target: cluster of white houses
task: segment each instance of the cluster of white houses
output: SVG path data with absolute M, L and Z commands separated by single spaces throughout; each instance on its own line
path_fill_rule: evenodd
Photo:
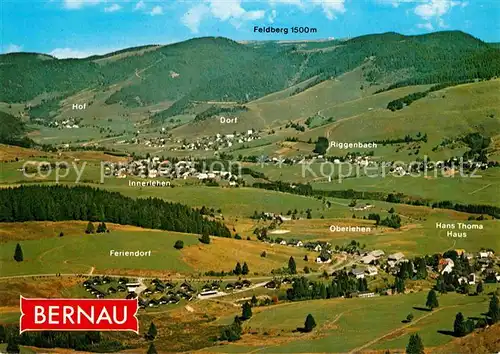
M 408 260 L 402 252 L 397 252 L 386 256 L 383 250 L 378 249 L 359 254 L 360 258 L 356 261 L 359 265 L 350 270 L 351 274 L 359 279 L 368 276 L 376 276 L 381 268 L 389 274 L 397 274 L 399 267 L 402 262 L 408 262 Z M 303 247 L 319 253 L 314 262 L 320 264 L 327 264 L 332 262 L 332 254 L 337 251 L 331 251 L 331 243 L 322 241 L 304 242 L 292 239 L 288 240 L 282 240 L 278 239 L 280 245 L 284 245 L 298 247 Z M 456 250 L 459 256 L 464 256 L 470 260 L 475 259 L 477 263 L 481 265 L 480 271 L 484 273 L 489 273 L 493 272 L 492 276 L 494 276 L 499 283 L 500 281 L 500 274 L 492 269 L 495 259 L 493 251 L 481 251 L 476 254 L 468 253 L 461 249 Z M 451 258 L 440 258 L 437 270 L 441 274 L 451 273 L 455 265 Z M 474 284 L 476 280 L 475 274 L 470 274 L 468 278 L 463 277 L 458 280 L 461 282 L 465 281 L 470 284 Z M 348 254 L 344 251 L 340 251 L 339 254 Z
M 191 141 L 184 139 L 174 139 L 171 137 L 164 135 L 146 138 L 135 136 L 137 137 L 131 139 L 117 142 L 117 144 L 130 144 L 143 145 L 147 147 L 160 148 L 165 148 L 172 151 L 217 151 L 226 148 L 231 148 L 234 144 L 241 143 L 247 143 L 261 139 L 260 133 L 252 129 L 250 129 L 244 132 L 234 132 L 231 134 L 224 134 L 218 133 L 212 136 L 208 136 L 197 138 Z M 162 128 L 162 135 L 166 132 L 166 128 Z M 141 132 L 138 130 L 137 135 Z
M 190 142 L 179 140 L 174 141 L 179 145 L 170 149 L 175 151 L 182 150 L 195 151 L 199 150 L 210 151 L 212 150 L 217 151 L 224 148 L 229 148 L 238 143 L 248 143 L 252 141 L 261 139 L 259 133 L 251 129 L 244 132 L 234 132 L 231 134 L 224 134 L 218 133 L 213 136 L 209 136 L 197 139 L 192 142 Z
M 381 266 L 388 273 L 397 274 L 399 266 L 403 262 L 407 262 L 408 260 L 403 253 L 399 252 L 391 254 L 386 257 L 384 251 L 380 250 L 372 250 L 374 251 L 365 252 L 359 260 L 359 263 L 365 266 L 364 268 L 355 267 L 350 271 L 357 278 L 363 278 L 366 276 L 373 276 L 378 274 L 378 270 Z M 490 250 L 479 251 L 477 254 L 469 253 L 462 249 L 456 249 L 457 255 L 466 257 L 469 261 L 474 259 L 480 266 L 480 272 L 495 278 L 497 282 L 500 282 L 500 274 L 494 270 L 495 258 L 494 252 Z M 437 271 L 441 274 L 451 273 L 456 265 L 451 258 L 440 258 L 438 264 Z M 476 274 L 472 273 L 467 277 L 461 277 L 457 280 L 461 283 L 476 284 Z
M 67 129 L 76 129 L 80 128 L 77 121 L 71 118 L 68 119 L 59 121 L 52 121 L 48 123 L 49 128 L 50 127 L 62 129 L 64 128 Z
M 188 179 L 193 178 L 200 180 L 223 180 L 228 181 L 229 185 L 234 186 L 238 185 L 239 176 L 229 171 L 225 171 L 223 165 L 212 166 L 214 170 L 200 170 L 199 166 L 204 167 L 201 165 L 197 165 L 195 161 L 187 160 L 176 161 L 175 163 L 168 160 L 162 160 L 159 156 L 149 158 L 133 160 L 128 162 L 107 162 L 104 166 L 104 172 L 106 176 L 112 176 L 118 178 L 127 178 L 127 176 L 146 178 Z

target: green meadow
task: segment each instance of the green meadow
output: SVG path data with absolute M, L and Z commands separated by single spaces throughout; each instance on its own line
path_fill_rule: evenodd
M 365 169 L 356 165 L 325 163 L 317 163 L 305 165 L 275 165 L 253 166 L 254 170 L 264 173 L 271 180 L 279 180 L 292 183 L 311 183 L 314 189 L 323 190 L 346 190 L 351 189 L 359 191 L 376 191 L 388 193 L 395 193 L 399 192 L 412 196 L 438 201 L 450 200 L 454 202 L 465 203 L 499 205 L 500 201 L 496 197 L 500 192 L 500 168 L 496 167 L 485 170 L 479 170 L 473 173 L 464 169 L 462 177 L 458 170 L 457 174 L 445 176 L 441 171 L 429 171 L 416 176 L 395 176 L 390 173 L 388 168 L 372 167 Z
M 296 209 L 304 211 L 309 208 L 313 210 L 316 214 L 323 213 L 325 217 L 336 215 L 345 211 L 345 207 L 340 205 L 333 204 L 330 209 L 324 209 L 323 203 L 319 200 L 314 198 L 272 191 L 250 188 L 241 187 L 237 188 L 228 188 L 197 186 L 180 186 L 172 188 L 146 187 L 128 187 L 128 183 L 123 185 L 109 184 L 107 179 L 102 188 L 113 191 L 117 191 L 131 197 L 156 197 L 171 201 L 178 202 L 194 207 L 206 206 L 216 210 L 220 208 L 224 215 L 244 217 L 249 217 L 253 215 L 254 211 L 261 212 L 286 213 L 287 211 Z
M 500 80 L 491 80 L 472 84 L 467 84 L 451 87 L 431 93 L 426 97 L 414 102 L 409 106 L 394 112 L 387 109 L 374 109 L 352 115 L 344 114 L 345 119 L 306 132 L 300 135 L 302 141 L 310 138 L 314 140 L 319 136 L 327 136 L 330 141 L 349 142 L 366 142 L 391 138 L 400 138 L 408 134 L 414 136 L 418 131 L 428 134 L 429 147 L 437 145 L 445 138 L 454 138 L 477 130 L 490 134 L 494 134 L 500 130 L 500 99 L 497 93 L 500 87 Z M 388 94 L 396 90 L 392 90 L 385 93 L 377 94 L 368 99 L 374 99 L 380 95 Z M 345 104 L 359 107 L 359 102 L 350 102 Z M 430 152 L 423 149 L 422 153 Z M 408 92 L 398 97 L 405 96 Z M 336 110 L 336 106 L 331 108 Z
M 30 348 L 21 346 L 20 349 L 20 354 L 34 354 L 37 352 Z M 6 352 L 7 344 L 0 344 L 0 352 Z
M 478 171 L 475 178 L 471 177 L 461 177 L 457 175 L 448 177 L 440 177 L 434 178 L 432 175 L 427 178 L 423 176 L 418 177 L 404 176 L 400 177 L 392 176 L 382 176 L 372 177 L 364 176 L 342 179 L 340 182 L 332 179 L 332 182 L 320 181 L 311 183 L 314 189 L 325 190 L 345 190 L 352 189 L 360 191 L 376 191 L 390 193 L 403 193 L 410 196 L 428 199 L 435 201 L 443 201 L 448 200 L 454 202 L 468 204 L 486 204 L 500 206 L 500 201 L 498 197 L 500 190 L 500 168 L 493 168 L 486 171 Z
M 425 307 L 426 291 L 412 294 L 366 298 L 303 301 L 274 306 L 255 313 L 251 319 L 245 322 L 245 329 L 250 332 L 268 333 L 268 344 L 262 345 L 257 339 L 252 346 L 252 334 L 244 344 L 237 343 L 215 348 L 215 351 L 232 353 L 245 352 L 282 353 L 310 352 L 325 353 L 344 353 L 352 350 L 369 349 L 400 349 L 406 346 L 409 334 L 418 331 L 426 347 L 443 345 L 455 337 L 437 331 L 452 331 L 455 315 L 459 310 L 466 316 L 479 316 L 488 309 L 488 297 L 484 295 L 478 296 L 468 296 L 452 293 L 439 296 L 440 307 L 431 312 L 419 310 L 413 307 Z M 318 326 L 311 334 L 292 333 L 296 328 L 302 327 L 307 314 L 312 314 Z M 409 325 L 402 322 L 410 312 L 414 315 L 414 320 Z
M 176 240 L 180 239 L 184 241 L 185 247 L 198 243 L 198 236 L 194 235 L 155 231 L 114 231 L 102 234 L 85 234 L 82 229 L 82 236 L 58 237 L 21 241 L 24 257 L 24 262 L 16 262 L 13 258 L 15 248 L 17 241 L 9 241 L 0 245 L 0 261 L 2 265 L 2 276 L 40 274 L 67 273 L 79 273 L 86 274 L 94 267 L 97 274 L 99 270 L 114 269 L 126 270 L 185 271 L 192 270 L 189 266 L 181 260 L 181 253 L 173 247 Z M 114 256 L 109 255 L 111 250 L 122 251 L 151 251 L 151 256 L 136 257 Z

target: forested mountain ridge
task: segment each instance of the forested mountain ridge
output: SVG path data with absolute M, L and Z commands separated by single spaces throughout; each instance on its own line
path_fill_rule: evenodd
M 107 98 L 106 104 L 122 103 L 127 106 L 150 105 L 164 101 L 174 102 L 173 107 L 157 115 L 159 119 L 178 114 L 193 101 L 226 101 L 243 103 L 289 87 L 295 83 L 317 76 L 317 82 L 341 75 L 358 67 L 368 60 L 373 63 L 364 75 L 369 82 L 382 82 L 396 86 L 427 83 L 435 83 L 493 77 L 500 75 L 500 50 L 497 45 L 490 45 L 461 31 L 448 31 L 415 36 L 406 36 L 395 33 L 373 34 L 342 41 L 336 41 L 334 50 L 325 50 L 303 51 L 291 43 L 268 42 L 261 44 L 250 42 L 245 44 L 218 37 L 204 37 L 164 46 L 146 46 L 127 49 L 101 56 L 95 56 L 84 59 L 72 59 L 58 60 L 49 56 L 25 53 L 0 55 L 0 74 L 4 83 L 0 89 L 0 102 L 26 102 L 44 93 L 51 93 L 61 98 L 82 90 L 91 88 L 105 91 L 111 85 L 135 78 L 134 82 L 129 82 Z M 397 79 L 383 80 L 390 74 L 398 73 Z M 115 60 L 102 60 L 108 57 Z

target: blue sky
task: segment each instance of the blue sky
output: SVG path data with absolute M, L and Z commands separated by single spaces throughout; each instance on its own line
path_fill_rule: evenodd
M 2 29 L 0 48 L 3 53 L 20 51 L 48 53 L 60 57 L 83 57 L 94 54 L 101 54 L 127 47 L 148 44 L 165 44 L 202 36 L 222 36 L 237 40 L 346 38 L 365 34 L 394 31 L 406 34 L 419 34 L 441 30 L 462 30 L 486 41 L 500 41 L 500 0 L 264 0 L 256 1 L 234 0 L 79 0 L 0 0 L 1 22 Z M 277 34 L 253 33 L 254 26 L 290 27 L 295 26 L 305 26 L 317 28 L 317 34 Z

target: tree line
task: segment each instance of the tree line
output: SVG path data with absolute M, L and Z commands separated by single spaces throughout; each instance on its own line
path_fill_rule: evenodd
M 263 189 L 307 196 L 314 196 L 318 198 L 327 197 L 345 199 L 356 199 L 377 200 L 392 203 L 404 204 L 422 206 L 429 206 L 433 208 L 451 209 L 473 214 L 482 214 L 489 215 L 500 220 L 500 207 L 482 204 L 466 204 L 456 203 L 449 201 L 443 201 L 433 202 L 426 199 L 416 198 L 400 193 L 391 193 L 363 191 L 357 191 L 352 189 L 344 190 L 325 190 L 313 189 L 311 185 L 298 183 L 293 185 L 289 183 L 280 181 L 274 181 L 272 182 L 261 182 L 253 183 L 252 187 Z
M 406 135 L 402 138 L 398 138 L 379 140 L 373 141 L 373 143 L 380 144 L 384 145 L 382 146 L 388 145 L 404 143 L 419 142 L 427 142 L 428 138 L 426 133 L 422 135 L 419 131 L 416 135 L 416 137 L 412 137 L 412 136 L 408 134 Z
M 55 331 L 25 332 L 19 335 L 19 326 L 5 326 L 0 325 L 0 343 L 7 343 L 6 353 L 19 353 L 19 345 L 27 346 L 31 346 L 39 348 L 62 348 L 71 349 L 79 351 L 96 352 L 100 353 L 107 352 L 118 352 L 129 348 L 118 341 L 109 339 L 101 335 L 101 333 L 95 331 L 75 332 Z
M 486 163 L 488 162 L 487 149 L 491 142 L 491 138 L 483 135 L 477 132 L 468 134 L 461 139 L 471 150 L 465 152 L 463 156 L 464 159 L 471 159 Z
M 226 237 L 232 237 L 229 229 L 221 222 L 207 219 L 197 210 L 181 204 L 167 202 L 158 198 L 143 198 L 133 199 L 117 193 L 86 186 L 71 187 L 63 186 L 46 186 L 34 185 L 0 189 L 0 222 L 47 221 L 80 220 L 106 222 L 188 233 L 205 234 Z
M 298 301 L 316 299 L 327 299 L 340 297 L 344 296 L 349 297 L 354 293 L 367 291 L 369 290 L 366 278 L 357 279 L 350 275 L 346 271 L 342 270 L 335 273 L 333 279 L 329 285 L 321 281 L 309 281 L 307 278 L 303 277 L 296 278 L 292 285 L 292 287 L 286 291 L 286 298 L 290 301 Z
M 248 111 L 247 107 L 242 105 L 238 105 L 233 107 L 223 107 L 215 105 L 202 112 L 197 114 L 194 119 L 195 122 L 198 122 L 203 121 L 216 115 L 224 114 L 228 114 L 228 113 L 232 114 L 244 111 Z
M 470 83 L 475 81 L 470 79 L 468 80 L 461 80 L 448 82 L 435 85 L 425 91 L 412 93 L 405 96 L 389 102 L 386 108 L 392 111 L 399 110 L 415 101 L 425 97 L 430 93 L 436 91 L 441 90 L 447 87 L 454 86 L 461 84 Z

